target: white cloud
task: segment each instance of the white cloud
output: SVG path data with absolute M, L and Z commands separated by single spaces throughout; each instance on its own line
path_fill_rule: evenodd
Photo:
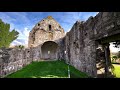
M 75 22 L 78 21 L 86 21 L 90 16 L 94 16 L 99 12 L 65 12 L 65 14 L 64 12 L 62 16 L 58 15 L 57 16 L 58 20 L 60 17 L 60 22 L 62 27 L 63 27 L 65 31 L 69 31 L 72 27 Z M 63 19 L 64 17 L 64 21 Z
M 24 28 L 24 32 L 23 32 L 27 38 L 29 35 L 29 31 L 31 31 L 27 28 Z
M 114 43 L 110 43 L 110 51 L 112 52 L 116 52 L 120 51 L 120 48 L 115 48 L 113 44 Z
M 27 17 L 27 13 L 25 12 L 6 12 L 5 14 L 10 17 L 9 21 L 10 20 L 12 19 L 12 23 L 14 20 L 14 22 L 18 22 L 22 21 L 22 23 L 29 23 L 30 21 Z M 13 18 L 13 16 L 14 16 L 14 17 Z
M 3 22 L 10 24 L 10 31 L 14 29 L 15 27 L 14 23 L 11 23 L 16 20 L 15 18 L 11 17 L 5 13 L 1 12 L 0 13 L 0 20 L 1 18 Z
M 19 37 L 10 44 L 12 45 L 23 45 L 27 46 L 28 44 L 28 40 L 30 29 L 27 27 L 25 27 L 24 30 L 17 30 L 19 33 Z
M 22 42 L 20 42 L 16 40 L 12 42 L 11 45 L 12 46 L 18 45 L 22 45 Z
M 8 23 L 9 22 L 15 21 L 16 19 L 12 17 L 9 16 L 9 14 L 8 16 L 6 12 L 0 12 L 0 19 L 4 20 L 3 21 Z
M 80 20 L 86 21 L 90 16 L 94 16 L 93 17 L 97 15 L 99 13 L 97 12 L 80 12 L 79 14 Z

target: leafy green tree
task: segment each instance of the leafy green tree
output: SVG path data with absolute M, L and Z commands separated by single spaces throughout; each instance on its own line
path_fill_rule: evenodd
M 11 31 L 10 30 L 10 24 L 4 23 L 0 18 L 0 48 L 3 47 L 9 47 L 11 42 L 12 42 L 16 39 L 17 39 L 19 32 L 15 31 L 15 29 Z

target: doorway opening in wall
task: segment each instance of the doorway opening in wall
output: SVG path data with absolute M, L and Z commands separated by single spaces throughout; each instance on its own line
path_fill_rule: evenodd
M 48 54 L 50 54 L 50 51 L 48 51 Z
M 58 45 L 56 42 L 52 41 L 48 41 L 44 43 L 43 44 L 41 47 L 42 55 L 42 59 L 45 60 L 56 60 L 57 59 Z
M 117 35 L 114 35 L 100 39 L 99 41 L 98 39 L 97 46 L 97 54 L 96 52 L 97 56 L 96 59 L 97 75 L 99 79 L 99 77 L 102 78 L 100 77 L 104 78 L 102 77 L 106 78 L 107 77 L 111 78 L 118 77 L 116 78 L 120 77 L 120 36 L 119 38 L 120 34 L 115 34 Z M 119 68 L 119 72 L 118 70 Z

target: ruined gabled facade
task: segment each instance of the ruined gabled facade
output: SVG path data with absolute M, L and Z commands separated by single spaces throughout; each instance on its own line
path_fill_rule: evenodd
M 60 40 L 58 39 L 61 39 L 65 34 L 63 29 L 57 21 L 56 22 L 52 16 L 48 16 L 48 17 L 44 19 L 39 22 L 33 27 L 32 31 L 30 31 L 29 35 L 29 39 L 28 46 L 30 47 L 32 47 L 30 46 L 35 47 L 42 44 L 47 41 L 56 41 L 56 42 Z
M 63 38 L 65 35 L 63 28 L 61 27 L 59 23 L 55 20 L 54 19 L 52 16 L 48 16 L 48 17 L 42 20 L 35 25 L 29 35 L 29 40 L 28 44 L 29 48 L 37 47 L 39 48 L 38 51 L 39 59 L 44 59 L 42 60 L 48 59 L 52 59 L 54 60 L 59 58 L 60 56 L 60 49 L 59 49 L 61 46 L 61 42 Z M 36 59 L 38 59 L 37 57 Z

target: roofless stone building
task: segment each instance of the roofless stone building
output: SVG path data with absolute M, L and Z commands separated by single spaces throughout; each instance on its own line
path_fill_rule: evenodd
M 58 59 L 58 47 L 60 47 L 60 44 L 61 40 L 65 35 L 64 31 L 62 27 L 60 25 L 52 16 L 48 16 L 48 17 L 42 20 L 36 24 L 32 30 L 29 35 L 29 39 L 28 46 L 31 47 L 35 47 L 39 46 L 39 49 L 41 53 L 40 52 L 41 59 Z
M 117 42 L 120 41 L 120 12 L 100 12 L 94 17 L 91 16 L 87 21 L 83 22 L 77 21 L 73 26 L 69 32 L 65 34 L 63 29 L 59 24 L 58 22 L 53 19 L 53 17 L 49 16 L 46 18 L 37 23 L 33 28 L 29 35 L 29 45 L 28 43 L 29 48 L 24 50 L 12 49 L 0 49 L 0 76 L 2 77 L 18 70 L 25 66 L 33 61 L 48 60 L 65 60 L 65 62 L 69 63 L 77 69 L 83 72 L 85 72 L 89 75 L 95 77 L 97 76 L 97 69 L 96 62 L 101 60 L 104 59 L 105 65 L 105 71 L 108 72 L 108 67 L 110 63 L 110 56 L 109 43 L 115 41 L 113 42 Z M 98 48 L 101 47 L 101 52 L 104 56 L 100 56 L 100 53 L 98 53 Z

